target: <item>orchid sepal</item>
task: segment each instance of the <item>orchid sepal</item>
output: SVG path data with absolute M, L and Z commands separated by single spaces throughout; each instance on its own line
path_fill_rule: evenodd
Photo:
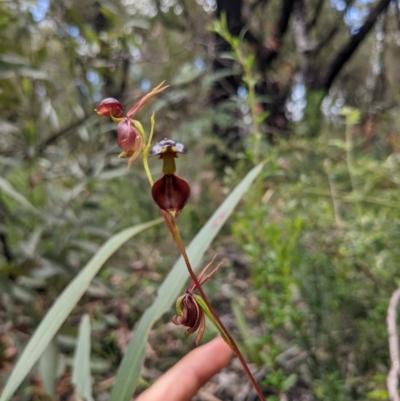
M 218 331 L 221 336 L 228 345 L 232 348 L 232 344 L 231 343 L 217 322 L 207 306 L 203 299 L 199 295 L 193 294 L 193 296 L 195 299 L 197 304 L 205 315 Z
M 152 89 L 152 91 L 147 94 L 128 111 L 126 115 L 128 118 L 133 117 L 142 106 L 151 98 L 156 95 L 160 93 L 169 87 L 169 85 L 163 86 L 162 85 L 164 84 L 165 80 L 164 80 L 156 87 Z

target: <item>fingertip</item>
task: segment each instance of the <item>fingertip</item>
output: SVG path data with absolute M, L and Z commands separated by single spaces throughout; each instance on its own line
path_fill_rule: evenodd
M 221 337 L 218 337 L 192 351 L 192 367 L 197 373 L 201 381 L 205 381 L 218 372 L 228 364 L 232 355 L 232 350 Z
M 205 346 L 209 347 L 209 352 L 213 354 L 215 353 L 219 358 L 224 367 L 227 364 L 231 358 L 232 354 L 232 350 L 228 344 L 221 338 L 223 337 L 218 337 L 212 340 L 207 344 Z
M 231 349 L 222 338 L 215 338 L 209 342 L 193 350 L 183 358 L 165 374 L 151 387 L 139 396 L 140 401 L 152 401 L 157 399 L 162 396 L 163 401 L 183 401 L 191 399 L 200 387 L 229 363 L 232 353 Z

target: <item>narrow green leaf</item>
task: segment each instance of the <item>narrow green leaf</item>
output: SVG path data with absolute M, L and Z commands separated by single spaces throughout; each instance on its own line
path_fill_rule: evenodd
M 17 192 L 11 184 L 5 179 L 1 177 L 0 178 L 0 191 L 4 192 L 4 193 L 12 198 L 20 204 L 20 205 L 36 214 L 40 214 L 40 211 L 33 206 L 24 196 Z
M 252 337 L 250 333 L 248 325 L 246 319 L 245 314 L 240 305 L 235 299 L 231 303 L 231 309 L 235 318 L 236 325 L 240 333 L 242 340 L 243 340 L 242 344 L 238 344 L 240 350 L 244 349 L 243 350 L 252 362 L 262 365 L 262 361 L 259 350 L 255 344 L 251 340 Z
M 128 240 L 135 235 L 148 228 L 160 223 L 163 219 L 157 219 L 122 231 L 109 239 L 99 250 L 85 266 L 76 277 L 64 290 L 43 319 L 25 348 L 14 369 L 8 381 L 0 398 L 0 401 L 8 401 L 14 393 L 37 361 L 56 333 L 84 293 L 92 280 L 109 257 L 117 250 Z
M 39 363 L 39 368 L 44 385 L 47 392 L 50 396 L 54 396 L 54 390 L 55 382 L 58 371 L 59 355 L 58 347 L 53 339 L 48 345 L 40 358 Z
M 153 303 L 145 312 L 140 319 L 126 353 L 119 367 L 110 398 L 110 401 L 129 401 L 135 389 L 138 380 L 140 376 L 141 369 L 145 356 L 146 343 L 148 334 L 153 324 L 165 313 L 169 310 L 181 292 L 184 285 L 188 278 L 187 269 L 181 257 L 175 264 L 171 271 L 163 282 L 159 289 L 157 297 Z M 195 271 L 199 269 L 202 257 L 221 228 L 231 214 L 243 195 L 262 170 L 263 163 L 251 170 L 236 188 L 235 188 L 211 217 L 205 225 L 191 242 L 187 249 L 189 258 Z
M 90 320 L 89 315 L 85 314 L 82 318 L 80 323 L 78 335 L 78 340 L 74 358 L 72 381 L 75 387 L 75 393 L 78 400 L 93 401 L 92 392 L 91 380 L 90 361 L 91 341 L 90 337 L 91 333 Z
M 198 305 L 215 328 L 228 345 L 232 344 L 229 339 L 225 334 L 221 327 L 216 320 L 208 307 L 201 296 L 195 294 L 193 295 Z

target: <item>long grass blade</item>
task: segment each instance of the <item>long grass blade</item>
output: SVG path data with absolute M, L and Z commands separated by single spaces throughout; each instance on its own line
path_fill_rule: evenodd
M 60 360 L 60 356 L 58 348 L 54 340 L 48 344 L 48 345 L 40 358 L 39 363 L 39 368 L 45 389 L 50 396 L 54 396 L 54 392 L 55 382 L 57 376 L 58 370 L 58 365 Z
M 74 359 L 73 367 L 72 382 L 75 387 L 75 393 L 78 400 L 93 401 L 91 380 L 90 361 L 91 342 L 90 337 L 91 333 L 90 320 L 89 315 L 85 314 L 82 318 L 79 326 L 78 339 Z
M 34 213 L 39 215 L 40 211 L 36 208 L 22 195 L 17 191 L 15 189 L 7 180 L 1 177 L 0 178 L 0 192 L 4 192 L 4 193 L 12 198 L 22 206 L 28 210 Z
M 161 218 L 153 221 L 138 225 L 124 230 L 110 238 L 99 250 L 85 266 L 72 282 L 66 287 L 43 319 L 25 348 L 22 354 L 14 368 L 1 396 L 0 401 L 8 401 L 20 385 L 44 351 L 63 323 L 87 289 L 90 283 L 102 266 L 114 252 L 120 248 L 125 242 L 138 233 L 161 222 Z

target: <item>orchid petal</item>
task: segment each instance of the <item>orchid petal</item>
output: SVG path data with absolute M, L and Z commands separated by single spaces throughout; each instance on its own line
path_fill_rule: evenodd
M 160 93 L 169 87 L 169 85 L 164 86 L 162 87 L 165 81 L 162 81 L 157 87 L 153 88 L 151 92 L 150 92 L 146 95 L 130 109 L 127 113 L 127 117 L 131 117 L 135 115 L 138 110 L 151 98 L 159 93 Z

